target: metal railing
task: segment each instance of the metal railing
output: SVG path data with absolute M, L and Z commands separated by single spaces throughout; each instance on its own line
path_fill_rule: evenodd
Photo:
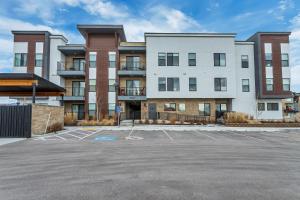
M 146 96 L 146 88 L 144 87 L 120 87 L 119 90 L 119 96 Z
M 132 71 L 141 71 L 145 70 L 145 64 L 140 62 L 121 62 L 120 64 L 120 68 L 121 70 Z
M 66 91 L 66 96 L 76 96 L 80 97 L 85 96 L 85 88 L 83 87 L 65 87 Z
M 84 73 L 85 69 L 85 63 L 81 65 L 74 65 L 74 63 L 70 63 L 70 64 L 62 62 L 57 62 L 57 71 L 83 71 Z

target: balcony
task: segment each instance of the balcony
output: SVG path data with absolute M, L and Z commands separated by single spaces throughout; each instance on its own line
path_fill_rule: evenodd
M 119 91 L 118 100 L 146 100 L 146 88 L 144 87 L 122 87 L 118 89 L 120 90 Z
M 145 64 L 140 62 L 125 62 L 120 64 L 120 70 L 118 71 L 118 75 L 121 76 L 146 76 Z
M 58 62 L 57 65 L 57 74 L 63 77 L 68 78 L 84 78 L 85 76 L 85 63 L 78 65 L 71 64 L 60 62 Z
M 85 88 L 83 87 L 66 87 L 65 90 L 66 88 L 66 93 L 64 97 L 63 98 L 64 101 L 84 101 L 85 99 Z M 61 97 L 57 97 L 57 100 L 62 100 L 62 98 Z

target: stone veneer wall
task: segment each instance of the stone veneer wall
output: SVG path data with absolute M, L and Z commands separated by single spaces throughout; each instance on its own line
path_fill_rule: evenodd
M 44 134 L 45 132 L 46 127 L 48 119 L 50 113 L 51 111 L 50 119 L 48 125 L 48 127 L 59 124 L 63 127 L 64 123 L 64 107 L 62 106 L 54 106 L 44 105 L 32 104 L 32 135 L 39 134 Z

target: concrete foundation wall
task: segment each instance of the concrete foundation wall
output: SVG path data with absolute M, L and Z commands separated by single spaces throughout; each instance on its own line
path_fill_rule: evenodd
M 64 124 L 64 107 L 60 106 L 55 106 L 41 105 L 33 104 L 32 107 L 32 135 L 39 134 L 44 134 L 47 125 L 48 117 L 49 119 L 48 126 L 48 128 L 52 128 L 51 127 L 60 125 L 62 128 Z M 49 117 L 49 113 L 50 115 L 50 119 Z

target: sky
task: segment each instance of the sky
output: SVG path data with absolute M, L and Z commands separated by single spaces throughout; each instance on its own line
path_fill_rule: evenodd
M 300 0 L 269 0 L 265 1 L 259 0 L 126 0 L 25 0 L 0 0 L 0 72 L 9 72 L 12 70 L 13 58 L 13 46 L 11 30 L 47 30 L 54 34 L 62 34 L 67 37 L 70 43 L 83 43 L 83 39 L 76 28 L 76 24 L 123 24 L 128 41 L 144 41 L 143 32 L 224 32 L 237 33 L 237 40 L 245 40 L 257 31 L 288 31 L 292 32 L 290 39 L 290 46 L 291 86 L 293 91 L 300 92 Z

